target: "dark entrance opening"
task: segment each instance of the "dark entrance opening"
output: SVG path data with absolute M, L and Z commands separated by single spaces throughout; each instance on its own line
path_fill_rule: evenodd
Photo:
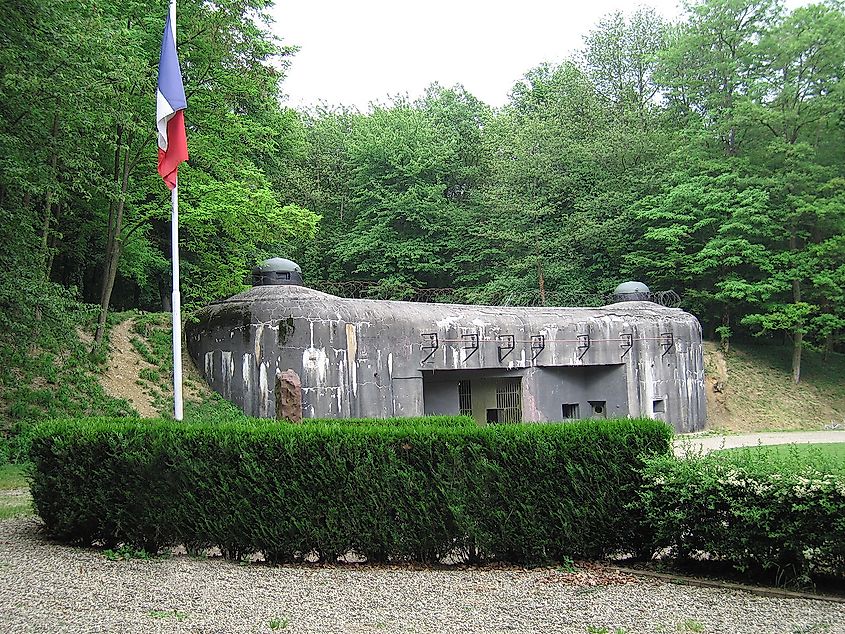
M 522 376 L 516 372 L 478 369 L 472 370 L 423 371 L 423 406 L 426 415 L 442 414 L 449 415 L 471 415 L 479 424 L 492 423 L 514 423 L 522 421 Z

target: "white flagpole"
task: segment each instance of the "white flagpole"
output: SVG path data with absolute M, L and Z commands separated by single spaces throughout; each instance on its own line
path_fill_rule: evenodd
M 174 405 L 174 417 L 178 422 L 183 420 L 182 367 L 181 339 L 181 308 L 179 266 L 178 225 L 178 181 L 172 190 L 171 195 L 172 208 L 171 229 L 172 263 L 172 335 L 173 357 Z

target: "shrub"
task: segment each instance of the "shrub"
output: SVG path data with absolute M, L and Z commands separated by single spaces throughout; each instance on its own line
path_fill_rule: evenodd
M 808 464 L 782 459 L 762 453 L 736 453 L 681 459 L 663 456 L 649 460 L 644 470 L 645 482 L 639 496 L 642 510 L 655 538 L 654 549 L 670 548 L 674 556 L 683 559 L 698 556 L 729 562 L 736 570 L 754 576 L 766 576 L 781 584 L 808 584 L 814 574 L 823 573 L 845 578 L 845 478 L 843 474 L 821 473 Z
M 13 424 L 9 430 L 0 432 L 0 465 L 7 463 L 22 463 L 27 461 L 30 448 L 31 441 L 34 434 L 34 426 L 30 423 L 24 421 Z
M 571 424 L 472 426 L 445 426 L 445 420 L 378 421 L 379 426 L 341 422 L 294 425 L 254 419 L 225 423 L 178 423 L 103 419 L 50 422 L 39 427 L 32 445 L 34 506 L 52 535 L 77 543 L 126 544 L 149 551 L 182 543 L 191 551 L 216 544 L 231 559 L 259 551 L 271 562 L 293 561 L 312 554 L 329 561 L 352 550 L 370 561 L 436 561 L 446 556 L 533 563 L 567 556 L 594 557 L 640 548 L 642 539 L 635 516 L 623 509 L 641 485 L 642 456 L 668 453 L 671 432 L 664 424 L 649 420 L 587 421 Z

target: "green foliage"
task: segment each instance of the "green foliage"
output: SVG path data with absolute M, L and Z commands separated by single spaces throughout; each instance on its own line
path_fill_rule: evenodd
M 12 425 L 9 429 L 4 432 L 0 433 L 0 465 L 7 463 L 18 464 L 25 463 L 28 459 L 28 455 L 31 442 L 35 432 L 35 426 L 32 422 L 20 421 Z
M 148 611 L 149 616 L 155 619 L 175 619 L 178 623 L 184 620 L 188 617 L 187 613 L 174 609 L 172 610 L 152 610 Z
M 105 558 L 111 561 L 122 561 L 135 559 L 148 560 L 152 558 L 151 554 L 141 549 L 137 549 L 125 545 L 115 549 L 106 549 L 102 552 Z
M 269 620 L 269 626 L 271 630 L 285 629 L 289 625 L 290 621 L 287 617 L 274 617 Z
M 341 107 L 298 113 L 281 106 L 282 82 L 293 51 L 269 32 L 267 0 L 184 0 L 179 7 L 180 54 L 187 92 L 190 160 L 180 171 L 183 274 L 182 296 L 188 309 L 242 290 L 250 265 L 270 254 L 297 258 L 309 281 L 368 281 L 371 296 L 408 299 L 431 287 L 450 301 L 529 305 L 599 305 L 622 278 L 640 278 L 657 290 L 676 289 L 713 338 L 759 337 L 792 340 L 794 379 L 800 380 L 802 348 L 842 350 L 845 322 L 845 154 L 841 70 L 845 61 L 845 15 L 839 2 L 823 2 L 788 10 L 775 0 L 695 0 L 671 26 L 649 8 L 605 16 L 584 37 L 584 50 L 559 65 L 539 64 L 514 85 L 508 105 L 493 111 L 463 88 L 432 85 L 420 99 L 398 98 L 363 113 Z M 48 386 L 61 369 L 33 371 L 41 353 L 56 354 L 88 303 L 100 302 L 112 269 L 116 275 L 111 303 L 122 308 L 166 308 L 169 295 L 168 196 L 156 173 L 153 133 L 155 72 L 165 5 L 151 0 L 48 0 L 10 5 L 0 25 L 0 104 L 0 266 L 11 273 L 0 280 L 0 375 L 5 386 L 27 386 L 7 401 L 11 418 L 58 413 L 82 414 L 82 402 L 104 402 L 89 386 L 78 403 Z
M 397 418 L 331 419 L 320 419 L 310 418 L 303 421 L 306 425 L 320 425 L 340 427 L 421 427 L 464 428 L 477 428 L 477 424 L 471 416 L 442 416 L 409 417 Z
M 800 472 L 814 469 L 819 472 L 824 473 L 837 474 L 845 476 L 845 443 L 822 443 L 818 444 L 796 444 L 748 447 L 744 447 L 721 450 L 715 453 L 723 456 L 727 460 L 741 464 L 755 464 L 762 463 L 780 471 L 789 471 Z
M 6 343 L 0 339 L 0 393 L 6 409 L 0 411 L 0 434 L 8 434 L 16 422 L 56 417 L 93 415 L 126 416 L 135 413 L 125 400 L 112 398 L 105 393 L 99 381 L 99 374 L 103 368 L 104 358 L 90 352 L 90 347 L 78 339 L 77 330 L 90 313 L 68 312 L 70 313 L 49 323 L 42 320 L 33 326 L 41 331 Z M 36 348 L 31 339 L 33 335 L 44 346 Z
M 587 421 L 565 424 L 472 427 L 458 417 L 450 427 L 443 418 L 433 425 L 388 423 L 377 426 L 333 424 L 284 424 L 256 419 L 229 422 L 224 419 L 187 424 L 100 419 L 56 421 L 40 425 L 32 446 L 33 476 L 32 491 L 36 509 L 52 535 L 67 541 L 88 544 L 99 541 L 112 548 L 121 543 L 153 553 L 162 547 L 183 544 L 192 551 L 215 544 L 232 560 L 258 551 L 271 563 L 300 560 L 314 553 L 325 562 L 351 551 L 372 561 L 436 561 L 448 555 L 471 560 L 487 559 L 531 563 L 575 557 L 601 557 L 610 553 L 638 551 L 644 541 L 636 514 L 623 508 L 638 490 L 643 456 L 667 454 L 672 432 L 662 423 L 650 420 Z
M 727 562 L 744 574 L 765 577 L 780 584 L 810 584 L 815 573 L 845 577 L 845 478 L 842 468 L 824 470 L 824 462 L 807 461 L 806 456 L 758 451 L 743 451 L 680 459 L 664 456 L 648 460 L 644 471 L 645 483 L 639 493 L 639 504 L 655 535 L 654 550 L 670 548 L 674 557 L 683 559 L 702 554 Z

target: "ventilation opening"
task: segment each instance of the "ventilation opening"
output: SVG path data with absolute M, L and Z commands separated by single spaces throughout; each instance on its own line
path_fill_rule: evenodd
M 461 415 L 469 416 L 473 416 L 471 385 L 470 381 L 466 380 L 462 381 L 458 381 L 459 409 Z
M 509 423 L 516 423 L 521 422 L 522 405 L 521 402 L 521 388 L 520 379 L 500 379 L 496 385 L 496 406 L 499 413 L 499 420 L 496 422 Z M 487 411 L 489 417 L 491 409 Z
M 579 405 L 578 403 L 566 403 L 562 405 L 562 420 L 572 420 L 580 418 Z
M 665 399 L 658 399 L 653 401 L 653 413 L 665 413 Z
M 589 401 L 589 404 L 592 410 L 592 418 L 606 418 L 607 414 L 605 413 L 607 412 L 606 401 Z

